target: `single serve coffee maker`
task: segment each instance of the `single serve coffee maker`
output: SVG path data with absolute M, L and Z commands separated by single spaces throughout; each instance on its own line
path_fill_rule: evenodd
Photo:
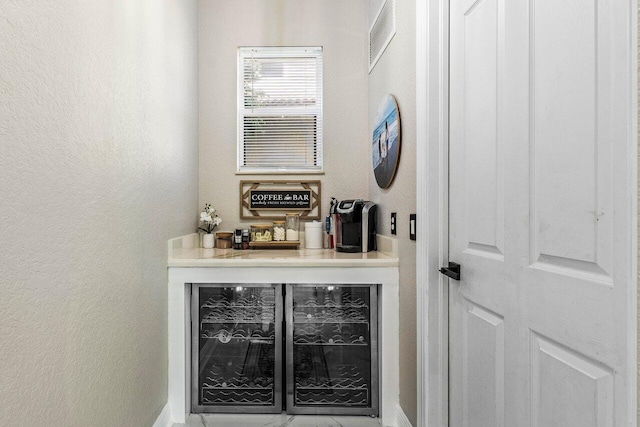
M 377 205 L 372 202 L 359 199 L 353 200 L 344 200 L 332 205 L 331 214 L 334 225 L 333 229 L 335 246 L 336 251 L 343 252 L 367 252 L 377 250 L 376 241 L 376 231 Z

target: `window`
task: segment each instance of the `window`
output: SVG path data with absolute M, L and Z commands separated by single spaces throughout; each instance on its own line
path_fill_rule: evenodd
M 239 49 L 238 62 L 238 171 L 248 173 L 292 173 L 321 172 L 323 163 L 322 146 L 322 47 L 289 47 L 285 48 L 253 47 Z

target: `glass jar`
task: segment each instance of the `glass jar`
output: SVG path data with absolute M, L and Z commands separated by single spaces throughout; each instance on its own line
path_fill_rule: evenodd
M 251 225 L 251 241 L 260 242 L 265 242 L 272 241 L 273 235 L 273 228 L 271 224 L 257 224 L 255 225 Z
M 285 221 L 283 220 L 274 220 L 273 223 L 273 241 L 283 241 L 286 239 L 285 226 Z
M 299 241 L 299 224 L 300 214 L 296 213 L 286 213 L 285 219 L 286 237 L 286 241 Z

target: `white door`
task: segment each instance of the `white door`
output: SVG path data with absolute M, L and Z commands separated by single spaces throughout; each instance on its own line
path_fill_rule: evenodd
M 462 281 L 450 280 L 450 421 L 452 426 L 489 427 L 506 426 L 575 427 L 635 425 L 635 208 L 635 77 L 636 70 L 634 52 L 637 0 L 450 0 L 450 226 L 449 259 L 462 265 Z

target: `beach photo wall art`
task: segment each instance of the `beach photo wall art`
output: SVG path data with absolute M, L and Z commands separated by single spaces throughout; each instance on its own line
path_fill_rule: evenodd
M 391 94 L 387 94 L 383 99 L 377 111 L 374 123 L 375 123 L 372 138 L 372 162 L 374 174 L 379 187 L 384 189 L 390 186 L 395 175 L 400 155 L 401 137 L 400 117 L 399 112 L 395 98 Z

